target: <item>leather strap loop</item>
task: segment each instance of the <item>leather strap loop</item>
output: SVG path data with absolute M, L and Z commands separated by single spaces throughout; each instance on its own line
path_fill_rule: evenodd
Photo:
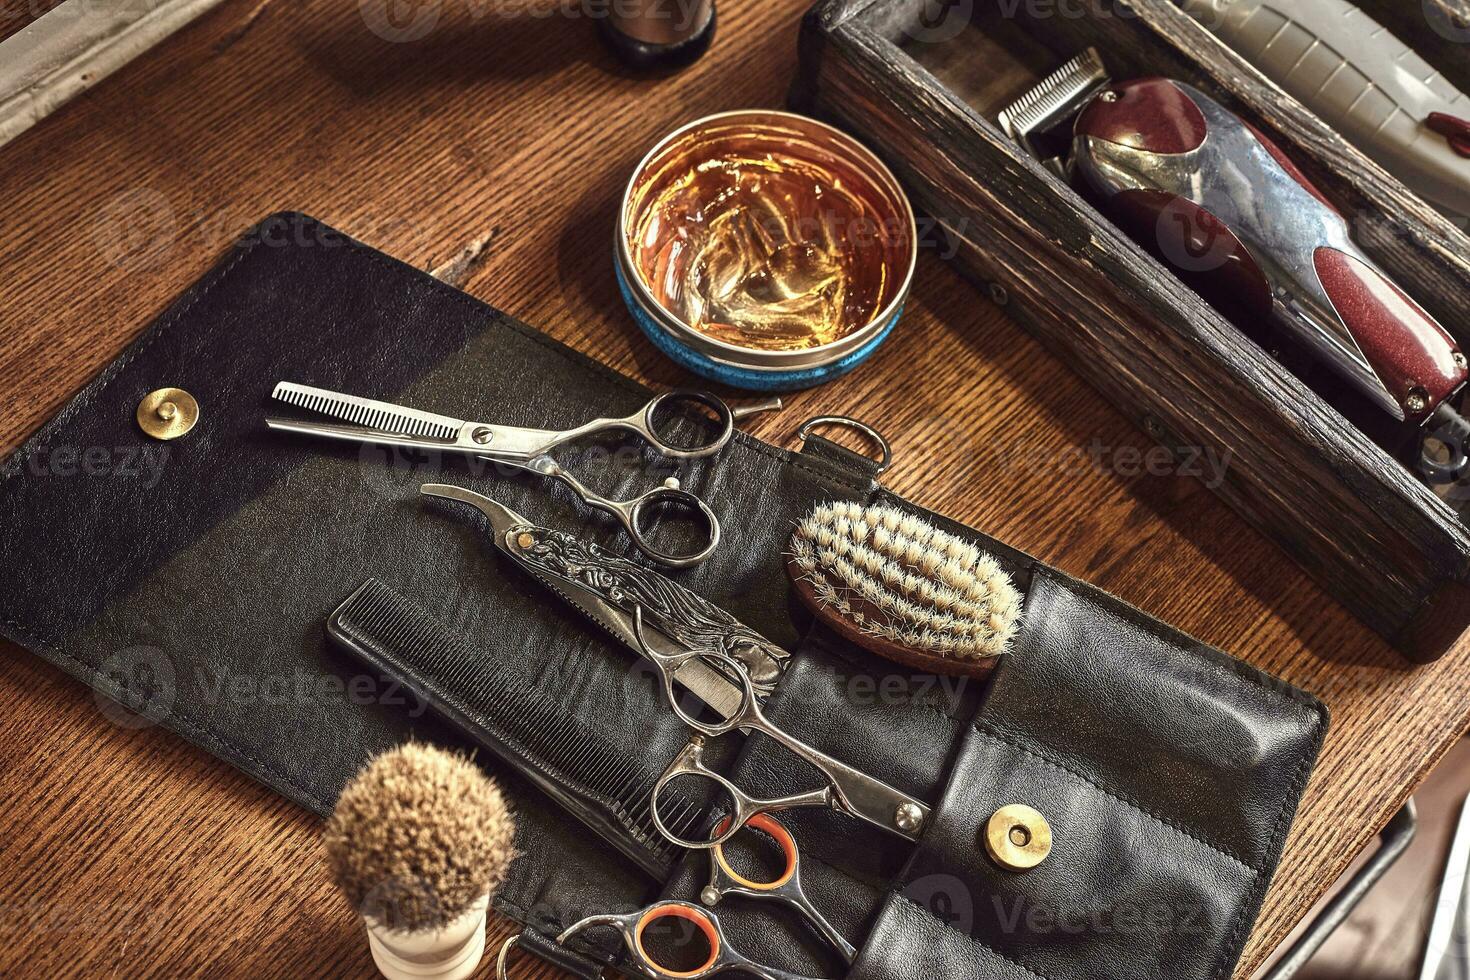
M 570 973 L 582 980 L 603 980 L 603 964 L 559 944 L 528 927 L 517 939 L 516 948 Z

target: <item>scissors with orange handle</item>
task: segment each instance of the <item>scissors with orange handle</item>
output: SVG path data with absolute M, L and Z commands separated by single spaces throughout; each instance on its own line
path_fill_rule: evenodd
M 756 881 L 740 873 L 734 868 L 725 852 L 725 844 L 718 844 L 711 850 L 711 874 L 709 884 L 701 891 L 700 900 L 705 906 L 714 907 L 730 895 L 751 899 L 779 901 L 799 911 L 813 928 L 851 965 L 856 959 L 856 950 L 817 909 L 805 893 L 800 876 L 800 857 L 795 839 L 789 830 L 770 814 L 759 814 L 750 818 L 745 826 L 772 839 L 779 847 L 785 860 L 785 870 L 773 880 L 766 882 Z M 728 817 L 715 829 L 716 838 L 724 834 L 730 821 Z
M 558 942 L 563 945 L 576 935 L 591 928 L 610 927 L 618 931 L 637 968 L 653 980 L 700 980 L 730 971 L 742 973 L 764 980 L 813 980 L 807 977 L 759 964 L 747 958 L 731 947 L 716 916 L 698 906 L 683 902 L 666 901 L 627 915 L 600 915 L 587 918 L 571 926 L 558 937 Z M 694 926 L 709 947 L 708 956 L 702 964 L 692 969 L 677 969 L 659 962 L 646 946 L 645 938 L 650 927 L 670 920 L 681 920 Z

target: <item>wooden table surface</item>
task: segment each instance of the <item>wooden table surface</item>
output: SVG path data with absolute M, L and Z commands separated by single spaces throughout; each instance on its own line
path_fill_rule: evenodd
M 608 248 L 616 198 L 634 162 L 659 135 L 700 114 L 736 107 L 781 105 L 794 70 L 796 28 L 807 0 L 722 0 L 717 45 L 696 67 L 671 77 L 644 81 L 625 74 L 600 48 L 583 8 L 526 0 L 443 1 L 437 24 L 418 41 L 389 41 L 370 30 L 360 9 L 379 0 L 233 0 L 0 151 L 0 451 L 15 447 L 213 263 L 234 237 L 273 209 L 298 208 L 422 268 L 445 266 L 465 289 L 620 369 L 665 387 L 689 380 L 644 341 L 617 299 Z M 1114 592 L 1151 613 L 1325 698 L 1335 723 L 1239 976 L 1247 977 L 1468 726 L 1470 657 L 1464 647 L 1438 665 L 1412 670 L 1192 478 L 1146 472 L 1138 460 L 1148 441 L 929 251 L 922 256 L 905 325 L 856 375 L 792 398 L 787 412 L 759 423 L 760 435 L 790 445 L 798 421 L 823 412 L 853 413 L 885 429 L 899 454 L 889 485 Z M 327 881 L 314 818 L 170 733 L 112 726 L 83 686 L 13 646 L 0 653 L 0 841 L 0 976 L 370 976 L 372 967 L 357 922 Z

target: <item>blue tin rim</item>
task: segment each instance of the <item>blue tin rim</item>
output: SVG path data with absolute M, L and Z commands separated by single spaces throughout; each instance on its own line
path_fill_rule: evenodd
M 614 262 L 616 278 L 624 302 L 642 331 L 660 351 L 681 366 L 707 379 L 746 390 L 761 391 L 789 391 L 807 388 L 835 379 L 850 372 L 870 356 L 889 336 L 901 318 L 903 305 L 898 306 L 888 320 L 869 341 L 831 363 L 790 370 L 752 370 L 716 360 L 679 342 L 654 321 L 638 302 L 629 286 L 621 263 Z

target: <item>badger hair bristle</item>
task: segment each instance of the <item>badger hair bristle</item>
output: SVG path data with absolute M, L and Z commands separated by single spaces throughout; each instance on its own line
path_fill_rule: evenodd
M 345 787 L 324 830 L 324 842 L 334 877 L 354 909 L 390 929 L 412 932 L 441 927 L 455 920 L 488 892 L 498 889 L 515 857 L 513 816 L 499 788 L 478 766 L 467 758 L 424 744 L 408 743 L 377 756 Z
M 854 502 L 839 501 L 819 505 L 797 522 L 789 557 L 799 577 L 809 585 L 818 602 L 849 620 L 861 633 L 924 652 L 964 660 L 983 660 L 1004 654 L 1019 628 L 1022 598 L 1000 563 L 973 544 L 898 508 L 886 505 L 867 506 Z

